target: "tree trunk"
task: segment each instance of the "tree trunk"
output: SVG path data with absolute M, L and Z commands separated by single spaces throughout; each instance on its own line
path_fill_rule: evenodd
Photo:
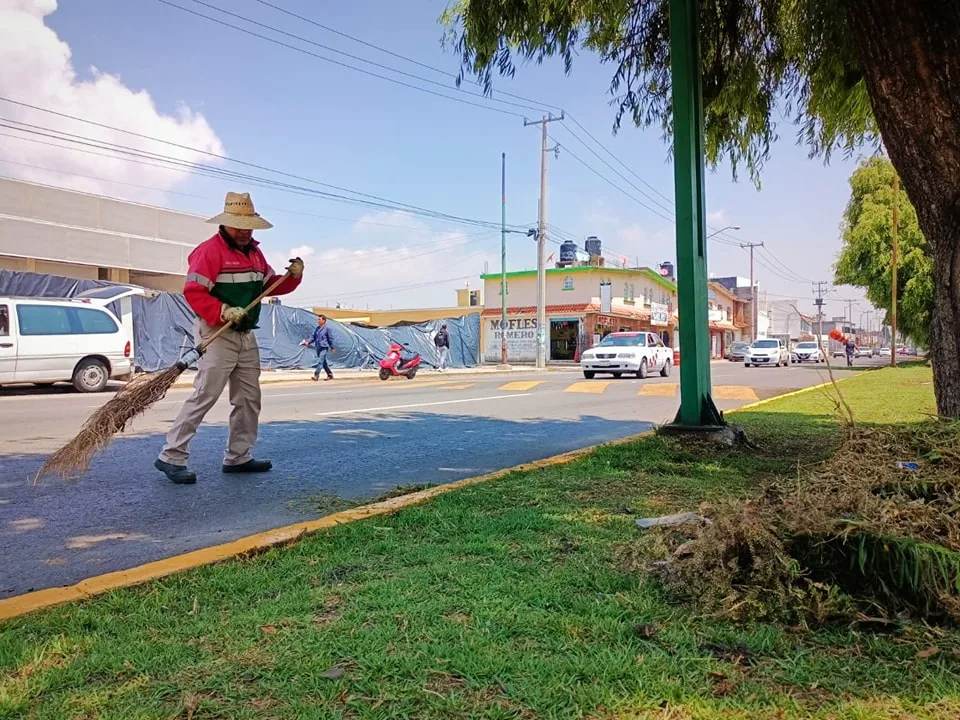
M 930 352 L 934 373 L 934 387 L 939 415 L 960 420 L 960 0 L 840 0 L 846 3 L 849 27 L 857 49 L 876 120 L 888 153 L 917 212 L 920 227 L 932 250 L 935 287 L 935 306 L 931 320 Z

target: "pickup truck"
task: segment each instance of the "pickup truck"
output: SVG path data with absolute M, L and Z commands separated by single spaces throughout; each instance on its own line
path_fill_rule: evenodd
M 585 379 L 593 379 L 597 373 L 612 374 L 616 379 L 627 373 L 642 379 L 654 372 L 659 372 L 662 377 L 668 377 L 671 372 L 673 360 L 673 350 L 665 345 L 656 333 L 643 331 L 612 333 L 603 338 L 597 346 L 582 353 L 580 364 Z

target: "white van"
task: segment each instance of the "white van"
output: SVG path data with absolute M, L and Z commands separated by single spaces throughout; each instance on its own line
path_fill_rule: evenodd
M 132 295 L 144 294 L 144 289 L 130 286 L 109 286 L 87 291 L 72 299 L 0 297 L 0 385 L 31 383 L 38 386 L 48 386 L 58 382 L 71 382 L 79 392 L 98 392 L 103 390 L 110 379 L 130 379 L 134 371 L 134 346 L 132 320 Z M 119 303 L 122 320 L 107 308 L 110 303 Z

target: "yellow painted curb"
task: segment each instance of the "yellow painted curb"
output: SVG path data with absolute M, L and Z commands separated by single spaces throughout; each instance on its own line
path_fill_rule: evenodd
M 129 569 L 88 578 L 73 585 L 42 590 L 0 600 L 0 622 L 21 616 L 45 608 L 70 602 L 89 599 L 98 594 L 143 583 L 170 575 L 238 557 L 257 554 L 272 548 L 292 543 L 309 534 L 367 518 L 391 513 L 458 489 L 503 477 L 514 472 L 542 469 L 571 462 L 592 452 L 601 447 L 609 447 L 629 443 L 652 434 L 653 430 L 587 447 L 540 460 L 503 469 L 484 475 L 461 480 L 380 502 L 335 513 L 316 520 L 290 525 L 241 538 L 234 541 L 159 560 Z
M 798 390 L 793 391 L 747 404 L 725 412 L 725 414 L 729 414 L 753 409 L 767 404 L 773 401 L 792 397 L 825 388 L 833 385 L 833 381 L 828 381 L 823 383 Z M 858 377 L 858 375 L 853 375 L 836 380 L 836 383 L 841 383 L 854 377 Z

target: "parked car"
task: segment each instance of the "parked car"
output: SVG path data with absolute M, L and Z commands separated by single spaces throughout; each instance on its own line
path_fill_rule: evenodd
M 132 320 L 128 317 L 123 321 L 109 309 L 108 305 L 142 293 L 142 289 L 122 286 L 95 289 L 74 299 L 27 298 L 0 298 L 0 385 L 30 383 L 42 387 L 69 381 L 79 392 L 98 392 L 103 390 L 111 379 L 130 379 L 134 371 Z M 122 305 L 121 315 L 127 316 L 128 301 Z
M 817 342 L 805 341 L 796 344 L 791 353 L 791 362 L 795 363 L 812 362 L 819 363 L 823 361 L 823 356 Z
M 669 377 L 673 361 L 673 351 L 663 343 L 661 338 L 655 333 L 641 332 L 618 332 L 609 334 L 595 347 L 585 351 L 582 355 L 580 363 L 583 374 L 586 379 L 593 379 L 597 373 L 612 374 L 616 379 L 625 374 L 633 374 L 640 378 L 646 378 L 651 372 L 659 372 L 662 377 Z
M 766 365 L 777 366 L 787 366 L 790 361 L 790 355 L 783 341 L 778 339 L 761 339 L 754 342 L 750 347 L 745 357 L 744 362 L 746 367 Z
M 750 346 L 750 344 L 746 342 L 735 342 L 731 345 L 727 355 L 728 359 L 732 362 L 741 362 L 744 360 L 746 353 Z
M 892 356 L 891 348 L 887 347 L 884 347 L 879 349 L 879 356 L 888 358 Z
M 868 347 L 857 347 L 855 351 L 855 357 L 859 358 L 864 357 L 869 358 L 873 357 L 873 350 Z

